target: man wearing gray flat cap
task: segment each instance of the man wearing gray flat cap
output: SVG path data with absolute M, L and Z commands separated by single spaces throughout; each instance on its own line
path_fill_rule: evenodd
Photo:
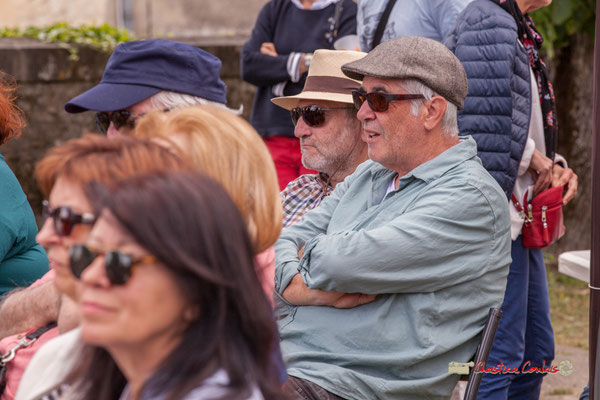
M 462 65 L 450 51 L 440 43 L 420 37 L 402 37 L 382 43 L 363 58 L 345 65 L 341 68 L 349 78 L 363 80 L 362 86 L 352 94 L 364 130 L 363 139 L 367 144 L 370 161 L 363 163 L 316 208 L 305 215 L 303 220 L 285 230 L 276 245 L 276 296 L 282 350 L 290 378 L 285 390 L 299 399 L 448 399 L 459 377 L 448 372 L 449 362 L 468 362 L 474 354 L 490 307 L 497 307 L 502 303 L 510 259 L 509 215 L 506 199 L 500 187 L 481 165 L 474 140 L 468 137 L 459 141 L 456 114 L 467 94 L 467 81 Z

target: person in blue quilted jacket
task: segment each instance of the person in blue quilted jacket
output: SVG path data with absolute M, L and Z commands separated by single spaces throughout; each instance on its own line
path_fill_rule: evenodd
M 577 193 L 577 177 L 556 152 L 558 130 L 554 94 L 545 65 L 538 54 L 543 40 L 527 13 L 550 4 L 552 0 L 475 0 L 458 16 L 456 24 L 444 41 L 462 63 L 467 74 L 469 89 L 464 108 L 458 115 L 460 135 L 470 135 L 477 141 L 478 153 L 484 166 L 500 184 L 510 204 L 512 249 L 512 260 L 502 309 L 503 313 L 487 365 L 493 367 L 502 364 L 509 368 L 518 368 L 518 374 L 484 374 L 478 399 L 538 399 L 544 374 L 522 372 L 550 366 L 554 357 L 554 341 L 549 309 L 547 279 L 541 250 L 523 247 L 521 233 L 524 217 L 509 200 L 513 194 L 520 200 L 526 195 L 530 198 L 552 186 L 565 186 L 563 204 L 569 202 Z

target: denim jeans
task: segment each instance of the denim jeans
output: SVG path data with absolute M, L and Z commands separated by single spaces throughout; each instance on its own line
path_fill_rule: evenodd
M 506 367 L 530 370 L 534 367 L 542 367 L 543 362 L 549 368 L 554 357 L 554 337 L 550 319 L 547 278 L 541 249 L 527 249 L 522 246 L 521 235 L 512 244 L 512 262 L 510 267 L 504 301 L 501 308 L 503 312 L 488 361 L 487 366 L 492 367 L 503 363 Z M 536 373 L 484 374 L 477 399 L 539 399 L 543 375 Z

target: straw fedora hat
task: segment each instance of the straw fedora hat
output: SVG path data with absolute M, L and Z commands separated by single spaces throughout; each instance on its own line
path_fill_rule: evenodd
M 329 50 L 321 49 L 314 52 L 305 85 L 301 93 L 297 95 L 274 98 L 270 100 L 276 105 L 289 110 L 297 106 L 299 100 L 322 100 L 353 104 L 351 91 L 359 89 L 361 82 L 360 80 L 351 79 L 344 75 L 341 69 L 342 65 L 358 60 L 366 56 L 364 52 L 341 50 Z

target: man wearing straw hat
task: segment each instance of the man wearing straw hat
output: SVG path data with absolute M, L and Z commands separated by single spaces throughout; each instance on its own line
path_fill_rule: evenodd
M 288 184 L 282 192 L 282 200 L 284 211 L 284 228 L 300 220 L 305 212 L 319 205 L 322 199 L 332 191 L 338 183 L 354 172 L 358 165 L 367 160 L 367 144 L 361 140 L 361 125 L 356 116 L 356 110 L 353 105 L 351 91 L 359 88 L 361 82 L 346 77 L 340 69 L 343 64 L 361 59 L 367 54 L 355 51 L 317 50 L 314 54 L 303 91 L 298 95 L 274 98 L 273 103 L 290 111 L 295 128 L 294 133 L 300 140 L 303 164 L 306 168 L 317 170 L 318 174 L 304 174 Z
M 344 65 L 341 70 L 351 79 L 363 80 L 361 87 L 352 92 L 370 159 L 336 187 L 333 193 L 299 222 L 284 230 L 276 246 L 276 304 L 282 352 L 290 375 L 284 389 L 295 399 L 449 399 L 458 378 L 448 372 L 450 362 L 467 362 L 473 356 L 490 307 L 497 307 L 502 303 L 510 259 L 510 226 L 507 202 L 502 190 L 477 159 L 477 146 L 472 138 L 459 139 L 455 112 L 462 107 L 467 93 L 466 75 L 458 59 L 442 44 L 422 37 L 402 37 L 383 42 L 362 59 Z

